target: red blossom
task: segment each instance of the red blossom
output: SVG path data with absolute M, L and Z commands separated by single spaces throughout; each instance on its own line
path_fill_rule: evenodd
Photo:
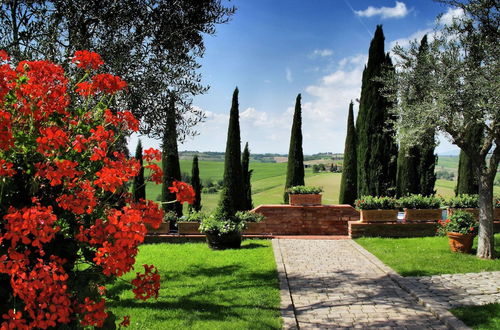
M 103 327 L 105 321 L 109 314 L 105 310 L 105 301 L 106 300 L 102 299 L 98 302 L 93 301 L 88 297 L 86 297 L 83 304 L 80 305 L 80 313 L 83 315 L 83 319 L 81 321 L 81 325 L 86 326 L 94 326 L 99 328 Z
M 159 161 L 161 161 L 161 157 L 162 157 L 161 153 L 158 149 L 151 148 L 144 150 L 144 152 L 143 159 L 148 162 L 150 162 L 154 160 Z
M 119 91 L 124 89 L 127 87 L 127 83 L 119 77 L 110 74 L 104 73 L 95 75 L 92 79 L 93 89 L 96 91 L 102 92 L 106 94 L 114 94 Z
M 3 176 L 7 176 L 11 177 L 11 176 L 15 175 L 16 171 L 12 168 L 14 164 L 3 159 L 0 159 L 0 177 Z
M 0 111 L 0 150 L 7 150 L 13 146 L 14 142 L 12 132 L 12 123 L 11 114 L 5 111 L 1 110 Z
M 192 186 L 184 182 L 175 180 L 172 184 L 172 187 L 169 187 L 169 191 L 172 193 L 176 193 L 176 200 L 180 202 L 181 203 L 187 202 L 189 204 L 193 204 L 195 199 L 195 194 L 194 190 Z
M 38 146 L 37 151 L 45 155 L 49 155 L 53 153 L 58 149 L 67 145 L 68 141 L 68 136 L 65 131 L 58 127 L 54 126 L 50 126 L 48 127 L 44 127 L 39 129 L 40 134 L 41 136 L 36 139 Z
M 152 265 L 144 264 L 145 272 L 144 274 L 136 273 L 136 278 L 132 281 L 132 285 L 136 287 L 133 290 L 136 299 L 146 300 L 152 297 L 156 299 L 158 298 L 160 286 L 160 276 L 157 269 Z
M 4 50 L 0 50 L 0 59 L 4 61 L 9 61 L 10 59 L 10 58 L 6 51 Z
M 125 316 L 124 316 L 123 320 L 120 324 L 120 326 L 127 327 L 130 325 L 130 317 L 131 316 L 127 315 Z
M 74 57 L 72 58 L 72 62 L 77 64 L 77 67 L 87 70 L 97 70 L 104 62 L 101 58 L 99 54 L 85 50 L 81 50 L 83 51 L 76 51 Z
M 9 329 L 15 330 L 13 329 L 22 330 L 29 329 L 26 323 L 26 319 L 23 319 L 23 315 L 21 311 L 17 311 L 17 312 L 12 309 L 9 309 L 8 314 L 4 314 L 2 317 L 5 321 L 0 324 L 0 330 L 11 330 Z
M 148 168 L 151 170 L 150 181 L 154 182 L 157 184 L 161 184 L 163 181 L 163 172 L 161 168 L 156 164 L 147 164 L 149 165 L 145 165 L 144 168 Z
M 54 164 L 46 163 L 44 164 L 40 163 L 36 163 L 35 166 L 38 170 L 36 176 L 44 178 L 50 180 L 50 185 L 53 186 L 59 185 L 63 183 L 63 180 L 71 179 L 82 174 L 82 171 L 75 170 L 79 163 L 68 160 L 55 160 Z

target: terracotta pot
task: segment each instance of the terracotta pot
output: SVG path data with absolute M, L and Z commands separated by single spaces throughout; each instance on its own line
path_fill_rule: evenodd
M 320 194 L 289 194 L 289 204 L 292 205 L 300 206 L 309 205 L 321 205 L 321 201 L 322 195 Z
M 199 229 L 200 223 L 198 222 L 193 222 L 181 221 L 177 221 L 178 229 L 179 234 L 200 234 Z
M 455 210 L 460 210 L 468 212 L 472 214 L 475 218 L 477 221 L 479 218 L 479 209 L 477 208 L 448 208 L 448 218 L 452 215 Z
M 471 252 L 473 241 L 475 234 L 462 234 L 454 232 L 448 232 L 447 235 L 449 239 L 449 245 L 452 252 L 471 253 Z
M 226 234 L 210 233 L 206 233 L 206 239 L 209 247 L 214 250 L 219 250 L 235 248 L 240 248 L 242 239 L 241 232 L 231 232 Z
M 384 210 L 379 209 L 375 210 L 360 210 L 360 221 L 363 222 L 395 222 L 397 221 L 398 211 L 397 209 L 393 210 Z
M 153 233 L 154 234 L 168 234 L 170 231 L 170 221 L 166 221 L 168 222 L 163 222 L 161 223 L 159 228 L 157 229 L 155 229 L 148 224 L 146 224 L 147 229 L 149 234 Z
M 404 219 L 406 222 L 417 221 L 436 221 L 441 219 L 442 217 L 442 210 L 440 209 L 406 209 L 405 207 Z
M 494 211 L 494 215 L 493 213 L 494 220 L 498 221 L 499 219 L 500 221 L 500 208 L 495 208 L 493 209 Z

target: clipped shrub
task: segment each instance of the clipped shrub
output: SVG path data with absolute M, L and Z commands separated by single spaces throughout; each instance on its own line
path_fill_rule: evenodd
M 265 218 L 263 214 L 246 211 L 238 211 L 235 216 L 240 222 L 247 223 L 256 223 L 261 222 Z
M 165 223 L 169 221 L 177 221 L 179 218 L 176 212 L 174 211 L 166 211 L 163 218 L 163 222 Z
M 443 221 L 438 221 L 438 234 L 444 236 L 449 232 L 453 232 L 461 234 L 477 234 L 479 226 L 478 222 L 471 213 L 466 211 L 456 210 L 447 220 Z
M 198 211 L 199 212 L 192 212 L 185 216 L 183 216 L 181 220 L 187 222 L 202 222 L 202 220 L 207 216 L 203 213 Z
M 404 197 L 403 197 L 398 200 L 399 206 L 403 208 L 414 209 L 436 209 L 440 207 L 442 199 L 438 197 L 432 196 L 423 196 L 420 194 L 414 194 Z
M 466 194 L 462 194 L 455 197 L 451 197 L 448 201 L 447 205 L 451 208 L 478 208 L 478 196 L 477 194 L 471 195 Z
M 361 198 L 356 200 L 355 204 L 357 209 L 364 210 L 389 209 L 395 209 L 399 207 L 396 199 L 391 197 L 382 197 L 366 196 L 362 196 Z
M 199 228 L 200 232 L 205 234 L 209 233 L 210 234 L 217 235 L 228 234 L 234 232 L 241 232 L 245 227 L 244 222 L 239 222 L 234 219 L 228 218 L 221 218 L 217 216 L 217 212 L 203 218 Z
M 314 186 L 305 186 L 301 185 L 299 186 L 294 186 L 287 189 L 287 192 L 290 194 L 318 194 L 324 191 L 322 187 Z

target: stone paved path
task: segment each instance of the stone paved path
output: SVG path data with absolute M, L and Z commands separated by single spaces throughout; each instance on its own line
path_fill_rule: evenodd
M 452 274 L 418 277 L 406 277 L 402 279 L 404 285 L 416 293 L 421 298 L 436 306 L 446 309 L 467 305 L 479 305 L 500 302 L 500 270 L 493 272 L 472 273 L 462 274 Z
M 409 329 L 448 329 L 445 325 L 422 306 L 411 296 L 392 281 L 382 269 L 355 247 L 352 240 L 325 240 L 293 240 L 273 240 L 280 278 L 285 328 L 296 328 L 297 323 L 300 329 L 366 328 Z

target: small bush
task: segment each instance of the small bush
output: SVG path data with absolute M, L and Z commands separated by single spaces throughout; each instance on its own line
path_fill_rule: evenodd
M 164 213 L 163 222 L 173 221 L 177 221 L 178 219 L 177 213 L 174 211 L 169 211 Z
M 449 207 L 454 208 L 478 208 L 478 195 L 473 195 L 463 194 L 458 196 L 450 198 L 447 203 Z
M 235 216 L 240 222 L 249 223 L 256 223 L 261 222 L 265 218 L 263 214 L 246 211 L 238 211 Z
M 187 222 L 201 222 L 206 216 L 204 213 L 200 212 L 192 212 L 183 217 L 182 218 L 181 220 Z
M 312 186 L 294 186 L 292 187 L 291 187 L 286 191 L 290 194 L 318 194 L 324 191 L 322 187 Z
M 440 207 L 442 199 L 438 197 L 432 196 L 425 197 L 419 194 L 414 195 L 410 195 L 399 199 L 398 202 L 401 207 L 411 209 L 435 209 Z
M 233 232 L 241 232 L 245 227 L 244 222 L 238 222 L 233 219 L 219 218 L 216 214 L 212 214 L 207 217 L 203 218 L 201 223 L 199 229 L 201 233 L 219 234 L 227 234 Z
M 357 209 L 363 210 L 386 209 L 394 209 L 398 208 L 397 200 L 391 197 L 382 197 L 366 196 L 362 196 L 361 198 L 356 200 L 355 204 Z
M 479 225 L 477 221 L 472 214 L 466 211 L 456 210 L 450 217 L 450 218 L 444 221 L 439 221 L 438 234 L 445 235 L 449 232 L 453 232 L 463 234 L 477 234 L 478 229 Z

